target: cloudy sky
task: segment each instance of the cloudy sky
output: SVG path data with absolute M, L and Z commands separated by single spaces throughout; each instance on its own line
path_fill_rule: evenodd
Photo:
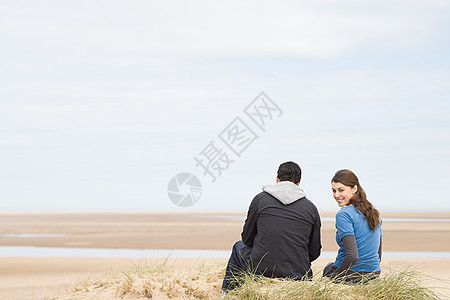
M 0 211 L 245 211 L 254 195 L 260 192 L 261 186 L 273 182 L 279 163 L 289 160 L 297 161 L 303 169 L 302 187 L 320 210 L 337 210 L 331 194 L 330 180 L 337 169 L 348 168 L 356 172 L 371 201 L 379 210 L 450 210 L 447 188 L 450 181 L 450 4 L 446 1 L 141 1 L 0 1 Z M 186 209 L 170 202 L 167 191 L 170 180 L 179 173 L 191 173 L 201 181 L 202 193 L 198 202 Z M 258 136 L 238 157 L 219 137 L 238 116 Z M 214 182 L 195 161 L 211 142 L 232 161 Z M 266 119 L 263 131 L 243 111 L 263 91 L 283 112 Z

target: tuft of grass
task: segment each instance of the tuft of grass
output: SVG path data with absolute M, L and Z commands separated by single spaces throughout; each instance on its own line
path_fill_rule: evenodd
M 93 277 L 87 279 L 74 285 L 68 293 L 52 299 L 160 299 L 217 299 L 221 292 L 221 281 L 225 271 L 225 264 L 215 265 L 205 265 L 185 271 L 178 271 L 172 266 L 168 264 L 167 258 L 160 263 L 152 264 L 135 264 L 129 269 L 121 272 L 113 271 Z
M 361 285 L 357 286 L 359 294 L 366 295 L 371 299 L 439 299 L 438 295 L 431 288 L 427 287 L 423 284 L 423 279 L 425 276 L 411 269 L 408 269 L 397 272 L 392 272 L 388 275 L 374 281 L 367 285 Z
M 253 274 L 240 274 L 235 280 L 241 283 L 239 287 L 227 293 L 225 299 L 269 300 L 270 299 L 361 299 L 391 299 L 432 300 L 439 299 L 438 294 L 431 288 L 424 285 L 422 280 L 425 276 L 411 269 L 407 269 L 396 272 L 391 272 L 367 283 L 349 284 L 327 280 L 322 280 L 318 274 L 312 280 L 306 281 L 297 281 L 286 279 L 273 279 Z
M 225 264 L 211 265 L 202 265 L 186 271 L 180 271 L 169 265 L 166 259 L 159 263 L 150 265 L 146 263 L 134 265 L 128 270 L 121 272 L 112 271 L 76 284 L 70 292 L 54 299 L 193 299 L 219 299 L 221 294 L 221 285 L 225 270 Z M 273 299 L 348 299 L 354 300 L 365 299 L 428 299 L 432 300 L 439 299 L 439 295 L 424 283 L 425 276 L 411 269 L 399 271 L 390 271 L 382 275 L 379 279 L 373 280 L 366 284 L 347 284 L 321 279 L 320 272 L 310 281 L 299 281 L 269 278 L 258 275 L 245 273 L 236 278 L 240 283 L 239 287 L 227 293 L 223 298 L 228 299 L 268 300 Z

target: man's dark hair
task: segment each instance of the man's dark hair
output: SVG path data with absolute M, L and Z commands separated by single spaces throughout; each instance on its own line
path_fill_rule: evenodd
M 291 161 L 287 161 L 289 162 L 282 163 L 279 167 L 277 174 L 278 174 L 278 179 L 281 181 L 290 181 L 296 184 L 300 182 L 301 176 L 301 169 L 297 163 Z

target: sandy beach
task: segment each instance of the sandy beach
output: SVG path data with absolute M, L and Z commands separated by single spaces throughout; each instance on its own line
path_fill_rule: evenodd
M 1 213 L 0 218 L 0 246 L 23 246 L 97 248 L 160 249 L 206 249 L 229 250 L 235 241 L 239 239 L 246 213 Z M 113 270 L 120 270 L 128 268 L 134 264 L 142 263 L 142 259 L 116 258 L 27 257 L 0 257 L 0 299 L 50 299 L 67 291 L 72 283 L 85 279 L 90 275 Z M 436 213 L 383 213 L 383 236 L 384 251 L 450 251 L 450 223 L 444 220 L 450 218 L 450 212 L 438 212 Z M 382 265 L 384 269 L 399 270 L 411 266 L 425 274 L 434 277 L 431 283 L 439 288 L 440 293 L 450 294 L 450 258 L 383 258 Z M 324 220 L 322 230 L 323 251 L 337 251 L 334 240 L 335 229 L 332 219 L 334 212 L 320 213 Z M 226 258 L 180 258 L 170 257 L 170 263 L 180 270 L 204 263 L 226 263 Z M 331 258 L 319 258 L 312 266 L 318 272 Z M 161 258 L 153 258 L 156 262 Z

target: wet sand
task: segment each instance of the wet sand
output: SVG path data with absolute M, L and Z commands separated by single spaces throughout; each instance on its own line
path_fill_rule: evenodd
M 245 218 L 245 213 L 92 213 L 62 213 L 58 214 L 32 213 L 2 213 L 0 217 L 0 246 L 32 246 L 55 247 L 104 248 L 154 249 L 202 249 L 229 250 L 235 241 L 239 240 Z M 388 251 L 450 251 L 450 222 L 392 222 L 384 221 L 383 226 L 383 250 Z M 382 218 L 403 218 L 450 219 L 450 212 L 440 212 L 436 213 L 384 213 Z M 334 251 L 338 249 L 335 241 L 335 230 L 333 222 L 323 222 L 322 229 L 322 242 L 324 251 Z M 59 234 L 64 236 L 50 237 L 20 237 L 2 236 L 2 234 Z M 334 213 L 330 212 L 321 213 L 322 217 L 333 217 Z
M 245 217 L 245 213 L 59 213 L 1 213 L 0 218 L 0 246 L 25 246 L 146 249 L 212 249 L 229 250 L 235 241 L 239 239 Z M 125 269 L 143 261 L 138 259 L 116 258 L 4 258 L 0 259 L 0 299 L 45 299 L 65 292 L 71 283 L 85 279 L 91 274 L 108 271 Z M 385 251 L 450 251 L 450 222 L 387 222 L 383 223 L 383 247 Z M 386 258 L 381 262 L 384 269 L 400 270 L 408 266 L 412 266 L 422 272 L 436 278 L 432 283 L 450 294 L 450 258 Z M 450 219 L 450 211 L 437 213 L 385 213 L 382 218 Z M 334 240 L 335 231 L 333 222 L 323 222 L 322 231 L 323 251 L 333 251 L 337 250 Z M 170 258 L 170 262 L 178 268 L 189 268 L 193 264 L 216 262 L 226 263 L 226 259 L 212 259 Z M 3 236 L 6 234 L 58 234 L 62 236 L 44 237 L 25 237 Z M 320 258 L 312 265 L 315 270 L 319 270 L 332 259 Z M 322 217 L 334 217 L 334 212 L 321 213 Z

